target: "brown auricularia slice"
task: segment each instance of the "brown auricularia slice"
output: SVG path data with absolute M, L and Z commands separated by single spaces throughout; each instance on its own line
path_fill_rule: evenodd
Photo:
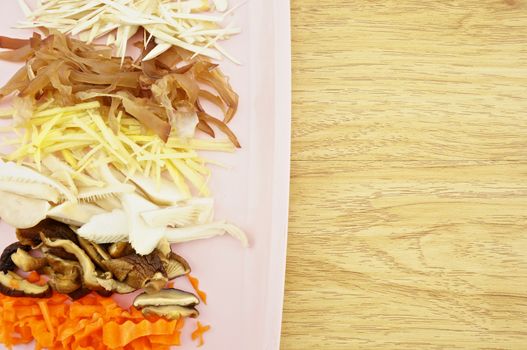
M 43 285 L 39 285 L 29 282 L 17 274 L 12 271 L 5 272 L 0 272 L 0 293 L 8 296 L 15 297 L 24 297 L 43 298 L 50 297 L 52 293 L 52 290 L 48 284 Z

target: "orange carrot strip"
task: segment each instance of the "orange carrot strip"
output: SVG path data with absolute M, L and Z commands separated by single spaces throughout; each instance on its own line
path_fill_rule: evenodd
M 139 323 L 135 323 L 128 321 L 120 325 L 113 321 L 106 323 L 103 327 L 103 343 L 111 348 L 124 347 L 134 340 L 141 337 L 148 335 L 170 334 L 175 331 L 176 322 L 160 319 L 154 322 L 150 322 L 147 320 L 140 321 Z
M 35 283 L 40 281 L 41 277 L 36 271 L 32 271 L 27 275 L 26 279 L 28 282 Z
M 49 332 L 52 336 L 54 339 L 55 335 L 55 331 L 51 320 L 51 315 L 50 317 L 48 306 L 46 302 L 47 301 L 38 301 L 37 303 L 41 311 L 46 326 Z
M 122 309 L 113 299 L 92 294 L 80 300 L 72 301 L 60 294 L 54 294 L 49 299 L 39 299 L 23 297 L 17 298 L 0 295 L 0 341 L 8 348 L 18 344 L 24 344 L 35 340 L 35 349 L 66 350 L 169 350 L 170 345 L 180 345 L 180 332 L 183 325 L 183 319 L 170 321 L 160 318 L 149 320 L 138 310 L 134 308 L 127 310 Z
M 202 300 L 205 305 L 207 304 L 207 294 L 201 290 L 199 288 L 199 280 L 196 278 L 190 275 L 190 272 L 187 276 L 189 280 L 189 281 L 201 300 Z
M 210 330 L 211 326 L 209 325 L 203 326 L 198 320 L 197 324 L 197 328 L 196 329 L 191 335 L 192 340 L 196 340 L 199 339 L 199 343 L 198 347 L 200 347 L 204 345 L 203 334 L 208 331 Z

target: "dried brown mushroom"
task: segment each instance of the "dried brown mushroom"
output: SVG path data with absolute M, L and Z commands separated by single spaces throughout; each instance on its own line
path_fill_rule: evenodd
M 162 262 L 168 278 L 170 280 L 189 273 L 191 272 L 190 266 L 186 260 L 180 256 L 172 252 L 166 257 L 161 256 L 160 258 Z
M 45 235 L 41 234 L 41 239 L 44 244 L 49 247 L 54 248 L 61 248 L 70 254 L 72 254 L 78 261 L 80 265 L 82 270 L 83 284 L 87 287 L 94 290 L 100 288 L 100 286 L 96 278 L 96 272 L 94 264 L 86 253 L 77 245 L 73 241 L 65 239 L 57 239 L 53 240 L 44 236 Z
M 76 261 L 66 260 L 51 254 L 46 254 L 46 259 L 50 265 L 44 269 L 45 274 L 49 276 L 49 283 L 53 289 L 60 293 L 67 294 L 71 293 L 82 287 L 82 276 L 80 264 Z
M 118 281 L 123 282 L 137 289 L 142 288 L 150 292 L 159 290 L 165 286 L 168 281 L 168 279 L 161 260 L 157 254 L 153 253 L 148 255 L 142 256 L 137 254 L 133 254 L 117 259 L 112 259 L 104 261 L 103 263 L 108 271 L 112 273 Z
M 0 271 L 5 272 L 13 270 L 17 267 L 13 261 L 11 257 L 17 250 L 21 248 L 23 250 L 28 251 L 32 248 L 19 242 L 15 242 L 7 246 L 2 253 L 0 257 Z
M 128 242 L 118 242 L 111 244 L 108 248 L 108 252 L 112 259 L 113 258 L 120 258 L 134 253 L 134 251 L 130 243 Z
M 106 271 L 103 261 L 107 260 L 111 258 L 109 254 L 99 245 L 83 238 L 78 236 L 80 246 L 88 255 L 95 264 L 102 269 Z
M 111 292 L 115 292 L 119 294 L 127 294 L 136 291 L 136 288 L 133 287 L 125 283 L 121 282 L 118 281 L 112 278 L 109 278 L 97 277 L 97 280 L 100 286 L 102 286 L 106 292 L 110 292 L 111 296 Z M 102 295 L 105 296 L 110 296 L 108 295 Z M 97 292 L 101 292 L 103 291 L 99 291 Z
M 44 258 L 40 258 L 31 256 L 25 249 L 18 248 L 16 252 L 10 256 L 12 260 L 17 267 L 26 272 L 39 270 L 48 264 L 47 260 Z
M 0 293 L 8 296 L 17 297 L 24 297 L 43 298 L 50 297 L 52 293 L 52 290 L 48 284 L 42 285 L 38 285 L 27 281 L 12 271 L 8 271 L 5 273 L 0 271 Z
M 45 219 L 35 226 L 31 228 L 23 229 L 18 229 L 16 232 L 18 240 L 24 245 L 28 245 L 34 248 L 38 247 L 42 244 L 41 234 L 50 239 L 63 239 L 72 241 L 75 245 L 79 244 L 76 233 L 67 225 L 51 219 Z M 74 260 L 76 256 L 70 253 L 59 247 L 50 247 L 49 252 L 54 255 L 69 260 Z
M 67 252 L 74 255 L 80 264 L 83 286 L 92 290 L 98 291 L 103 290 L 120 293 L 129 293 L 136 290 L 135 286 L 124 284 L 112 279 L 112 275 L 110 272 L 98 273 L 93 262 L 84 250 L 69 240 L 61 239 L 51 240 L 41 234 L 41 239 L 46 246 L 56 248 L 62 248 Z
M 199 303 L 199 299 L 194 294 L 176 289 L 165 289 L 152 294 L 144 293 L 140 295 L 134 300 L 133 305 L 142 311 L 145 316 L 154 315 L 170 319 L 177 319 L 181 317 L 197 317 L 200 313 L 194 308 Z
M 194 294 L 177 289 L 171 288 L 166 288 L 168 289 L 163 289 L 156 293 L 151 294 L 145 293 L 140 294 L 134 299 L 133 304 L 135 307 L 140 308 L 148 306 L 166 306 L 171 305 L 190 306 L 194 306 L 199 304 L 199 300 Z
M 195 318 L 199 316 L 199 311 L 192 307 L 186 307 L 175 305 L 171 305 L 167 306 L 152 306 L 146 307 L 141 310 L 144 316 L 157 316 L 172 320 L 176 320 L 176 319 L 188 317 Z
M 29 245 L 34 248 L 38 246 L 42 241 L 40 236 L 41 232 L 45 237 L 52 239 L 65 239 L 73 241 L 76 244 L 78 244 L 78 237 L 74 231 L 67 225 L 51 219 L 45 219 L 35 226 L 30 228 L 17 230 L 17 237 L 20 242 L 25 245 Z
M 91 290 L 87 288 L 82 287 L 70 293 L 68 293 L 68 296 L 73 300 L 77 300 L 91 293 Z
M 168 256 L 172 251 L 171 246 L 168 240 L 164 237 L 160 239 L 156 248 L 156 249 L 161 257 Z

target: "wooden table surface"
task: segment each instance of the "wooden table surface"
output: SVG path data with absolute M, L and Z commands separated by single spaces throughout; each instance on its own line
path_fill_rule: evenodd
M 527 349 L 527 0 L 292 0 L 293 76 L 293 132 L 290 225 L 282 343 L 283 350 L 318 349 Z

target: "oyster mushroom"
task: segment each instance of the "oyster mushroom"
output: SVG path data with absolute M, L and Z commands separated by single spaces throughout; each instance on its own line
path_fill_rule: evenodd
M 31 246 L 23 245 L 19 242 L 14 242 L 6 247 L 2 253 L 0 257 L 0 271 L 5 272 L 13 270 L 17 267 L 13 261 L 11 257 L 17 250 L 21 249 L 27 251 L 31 250 Z
M 4 191 L 0 191 L 0 218 L 15 228 L 26 228 L 33 227 L 46 217 L 47 213 L 50 208 L 50 204 L 46 200 L 30 198 L 20 195 Z
M 49 265 L 48 267 L 44 268 L 44 272 L 50 277 L 49 283 L 53 289 L 60 293 L 67 294 L 72 293 L 82 287 L 81 276 L 81 268 L 79 263 L 75 261 L 66 260 L 51 254 L 46 254 L 46 259 Z
M 164 287 L 168 281 L 168 279 L 161 260 L 157 254 L 151 254 L 143 256 L 136 254 L 132 254 L 121 258 L 102 261 L 107 270 L 113 274 L 117 280 L 137 289 L 143 288 L 150 292 L 157 291 Z
M 108 248 L 108 252 L 112 259 L 113 258 L 120 258 L 134 253 L 134 251 L 130 244 L 127 242 L 119 242 L 111 244 Z
M 48 261 L 44 258 L 40 258 L 31 256 L 27 251 L 20 248 L 18 248 L 16 252 L 11 255 L 12 260 L 17 267 L 26 272 L 39 270 L 45 266 L 48 265 Z
M 181 317 L 196 317 L 200 314 L 194 307 L 199 304 L 199 299 L 194 294 L 175 289 L 164 289 L 160 291 L 152 294 L 144 293 L 136 297 L 133 303 L 134 306 L 140 309 L 145 316 L 154 315 L 170 319 L 177 319 Z
M 39 285 L 29 282 L 18 275 L 12 271 L 5 272 L 0 272 L 0 293 L 8 296 L 17 297 L 24 297 L 43 298 L 50 297 L 52 293 L 52 290 L 48 284 L 43 285 Z

